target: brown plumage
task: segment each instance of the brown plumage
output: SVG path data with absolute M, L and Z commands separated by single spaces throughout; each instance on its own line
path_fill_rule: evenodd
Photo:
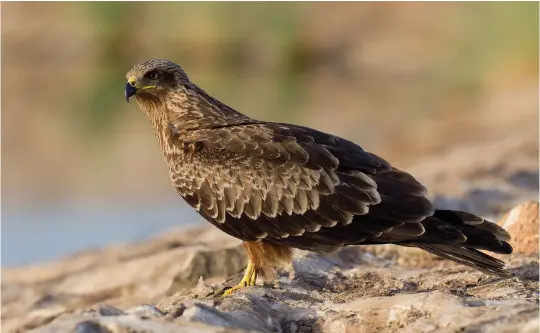
M 177 192 L 209 222 L 230 235 L 245 241 L 255 274 L 268 272 L 278 265 L 291 260 L 291 248 L 313 251 L 331 251 L 349 245 L 389 243 L 416 247 L 492 274 L 506 275 L 503 262 L 476 249 L 508 254 L 512 252 L 507 231 L 494 224 L 470 213 L 435 209 L 426 197 L 426 189 L 409 174 L 393 167 L 383 159 L 342 138 L 302 126 L 258 121 L 240 113 L 210 96 L 190 81 L 181 67 L 167 60 L 150 60 L 135 66 L 127 73 L 126 98 L 133 96 L 151 121 L 170 170 L 170 178 Z

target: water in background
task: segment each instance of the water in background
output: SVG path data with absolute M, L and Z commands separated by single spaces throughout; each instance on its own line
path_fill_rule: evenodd
M 2 212 L 1 258 L 3 266 L 12 266 L 52 260 L 66 256 L 75 252 L 117 243 L 143 240 L 163 232 L 172 227 L 184 226 L 204 223 L 201 217 L 192 209 L 182 202 L 171 203 L 162 206 L 128 205 L 64 206 L 60 204 L 27 210 L 3 207 Z

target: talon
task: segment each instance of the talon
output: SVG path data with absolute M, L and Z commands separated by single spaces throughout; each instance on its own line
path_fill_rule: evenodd
M 221 295 L 222 295 L 228 290 L 232 289 L 232 287 L 228 286 L 224 287 L 219 293 Z
M 233 287 L 228 287 L 224 288 L 221 294 L 221 297 L 229 296 L 230 295 L 234 292 Z
M 250 260 L 247 267 L 243 277 L 241 281 L 235 286 L 231 287 L 225 287 L 222 291 L 222 297 L 228 296 L 240 289 L 250 286 L 254 286 L 256 281 L 257 275 L 257 274 L 254 263 Z

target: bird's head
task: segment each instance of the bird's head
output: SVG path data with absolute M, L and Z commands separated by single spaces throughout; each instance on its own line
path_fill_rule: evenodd
M 153 100 L 159 99 L 165 95 L 176 92 L 182 85 L 189 83 L 189 79 L 184 71 L 179 65 L 167 60 L 156 59 L 142 62 L 130 69 L 126 75 L 127 81 L 125 88 L 125 95 L 128 103 L 131 96 L 136 96 L 138 101 Z

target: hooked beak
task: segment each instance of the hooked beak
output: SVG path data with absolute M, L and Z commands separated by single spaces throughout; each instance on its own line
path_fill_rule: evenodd
M 127 102 L 129 102 L 129 98 L 135 95 L 138 89 L 133 85 L 132 86 L 131 82 L 127 82 L 125 88 L 125 95 Z
M 134 76 L 130 76 L 126 84 L 125 89 L 125 96 L 128 103 L 130 98 L 130 97 L 134 96 L 137 92 L 148 89 L 155 88 L 157 87 L 154 85 L 142 86 L 139 84 Z

